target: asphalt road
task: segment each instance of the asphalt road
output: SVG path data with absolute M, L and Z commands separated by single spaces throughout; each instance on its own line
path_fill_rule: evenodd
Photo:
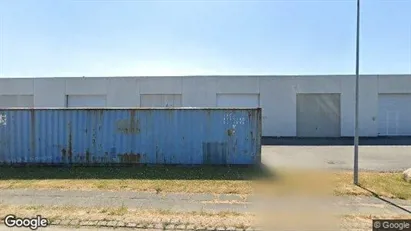
M 310 145 L 304 146 L 292 145 L 288 146 L 272 145 L 264 145 L 262 148 L 262 162 L 266 165 L 271 167 L 304 168 L 326 168 L 346 170 L 353 168 L 353 163 L 354 149 L 352 145 L 336 146 L 332 145 L 326 146 L 318 146 Z M 402 171 L 408 168 L 411 168 L 411 145 L 401 145 L 392 146 L 380 145 L 373 146 L 359 146 L 359 166 L 360 170 L 380 171 Z

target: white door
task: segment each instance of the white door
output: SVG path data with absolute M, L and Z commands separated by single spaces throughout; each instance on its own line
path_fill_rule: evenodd
M 106 105 L 106 97 L 102 95 L 68 95 L 67 98 L 67 107 L 105 107 Z
M 411 135 L 411 94 L 380 94 L 379 97 L 378 123 L 378 130 L 379 136 L 407 136 Z
M 220 107 L 243 107 L 254 108 L 259 107 L 259 95 L 257 94 L 217 94 L 217 106 Z
M 180 94 L 141 94 L 140 97 L 140 103 L 141 107 L 181 107 L 182 105 L 182 95 Z

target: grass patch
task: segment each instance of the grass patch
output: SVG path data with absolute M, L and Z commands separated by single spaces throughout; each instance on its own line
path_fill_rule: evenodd
M 360 172 L 359 177 L 359 182 L 361 187 L 357 187 L 352 185 L 353 174 L 351 173 L 340 173 L 335 175 L 335 181 L 338 187 L 334 190 L 336 194 L 349 195 L 376 195 L 384 197 L 392 198 L 405 199 L 411 199 L 411 184 L 404 181 L 402 177 L 402 173 L 389 173 L 367 172 Z
M 142 191 L 148 191 L 157 193 L 168 192 L 197 193 L 209 193 L 248 194 L 252 193 L 252 180 L 266 177 L 270 174 L 264 170 L 253 167 L 221 167 L 217 166 L 195 167 L 156 167 L 140 166 L 138 167 L 14 167 L 3 167 L 0 176 L 0 188 L 25 188 L 48 189 L 87 190 Z
M 108 212 L 109 215 L 113 215 L 122 216 L 128 213 L 128 208 L 124 206 L 124 203 L 122 206 L 116 209 L 111 209 L 113 210 L 109 211 Z
M 162 167 L 158 166 L 152 167 L 141 166 L 137 167 L 20 167 L 16 168 L 3 166 L 0 175 L 0 188 L 24 188 L 47 189 L 82 190 L 136 191 L 147 191 L 159 194 L 170 192 L 193 193 L 241 194 L 248 195 L 260 190 L 258 183 L 262 182 L 274 193 L 280 194 L 299 193 L 322 191 L 336 195 L 352 195 L 381 196 L 390 198 L 411 199 L 411 184 L 403 181 L 401 173 L 360 172 L 359 178 L 361 187 L 354 186 L 352 182 L 352 172 L 316 172 L 279 170 L 275 172 L 260 168 L 250 167 L 221 167 L 217 166 L 197 167 Z

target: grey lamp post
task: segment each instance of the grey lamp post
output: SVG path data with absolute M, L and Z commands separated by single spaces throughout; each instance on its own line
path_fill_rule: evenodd
M 354 145 L 354 184 L 358 186 L 358 157 L 359 135 L 359 121 L 358 123 L 359 117 L 359 44 L 360 22 L 360 0 L 357 0 L 357 18 L 356 39 L 356 71 L 355 92 L 355 124 Z

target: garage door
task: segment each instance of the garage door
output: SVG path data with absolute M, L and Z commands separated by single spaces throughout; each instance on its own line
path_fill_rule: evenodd
M 0 107 L 33 107 L 34 105 L 34 99 L 33 95 L 1 95 L 0 98 Z
M 341 129 L 340 128 L 340 94 L 297 94 L 297 136 L 304 137 L 339 137 Z
M 70 107 L 105 107 L 106 105 L 106 97 L 102 95 L 68 95 L 67 98 L 67 106 Z
M 182 95 L 180 94 L 141 94 L 140 97 L 140 103 L 141 107 L 181 107 L 182 105 Z
M 411 135 L 411 94 L 380 94 L 379 97 L 378 123 L 379 128 L 378 132 L 380 136 L 407 136 Z
M 220 107 L 250 107 L 252 108 L 259 107 L 259 95 L 257 94 L 217 94 L 217 106 Z

